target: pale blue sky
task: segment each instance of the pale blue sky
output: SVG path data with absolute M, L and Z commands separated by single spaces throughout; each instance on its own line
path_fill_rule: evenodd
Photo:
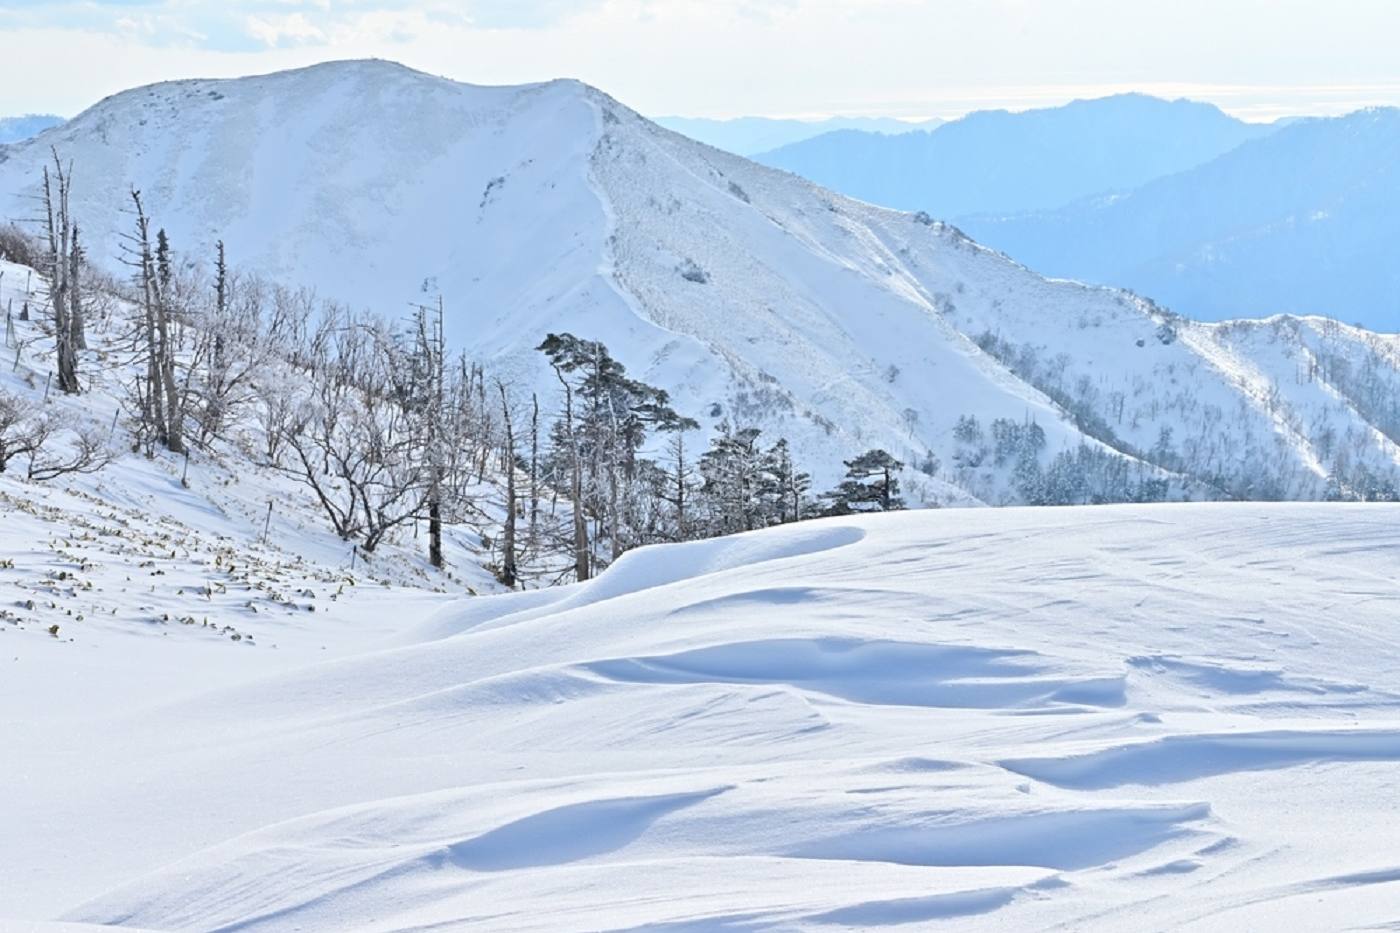
M 382 57 L 472 83 L 517 83 L 563 76 L 581 78 L 648 114 L 818 116 L 836 114 L 945 117 L 984 107 L 1022 108 L 1126 90 L 1208 99 L 1248 119 L 1299 113 L 1334 113 L 1369 104 L 1400 104 L 1400 3 L 1393 0 L 908 0 L 248 0 L 0 0 L 0 114 L 50 110 L 69 115 L 119 89 L 169 78 L 234 76 L 346 57 Z

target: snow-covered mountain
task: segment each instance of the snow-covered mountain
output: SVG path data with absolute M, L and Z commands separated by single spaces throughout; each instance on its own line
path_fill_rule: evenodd
M 945 219 L 987 211 L 1012 212 L 1054 208 L 1088 195 L 1137 187 L 1155 178 L 1192 168 L 1274 130 L 1272 125 L 1246 123 L 1226 115 L 1213 105 L 1185 100 L 1168 101 L 1141 94 L 1125 94 L 1021 112 L 978 111 L 928 132 L 890 136 L 854 131 L 831 133 L 755 155 L 757 161 L 793 172 L 839 192 L 874 203 L 911 211 L 922 210 Z
M 1400 330 L 1400 274 L 1393 257 L 1400 226 L 1400 109 L 1379 107 L 1336 118 L 1300 120 L 1193 169 L 1163 178 L 1116 196 L 1090 198 L 1051 211 L 965 218 L 958 222 L 969 232 L 1042 272 L 1128 287 L 1150 294 L 1182 312 L 1211 319 L 1286 312 L 1329 315 L 1387 331 Z
M 634 374 L 671 391 L 678 408 L 712 426 L 725 419 L 790 438 L 796 456 L 825 482 L 840 471 L 840 459 L 878 445 L 924 469 L 912 498 L 928 502 L 1080 501 L 1145 495 L 1313 497 L 1339 485 L 1378 495 L 1393 487 L 1399 433 L 1382 392 L 1399 380 L 1396 341 L 1316 320 L 1283 319 L 1233 326 L 1190 324 L 1129 293 L 1045 279 L 926 217 L 873 207 L 664 130 L 598 91 L 571 81 L 507 88 L 475 88 L 382 62 L 346 62 L 246 79 L 163 84 L 115 95 L 37 141 L 0 150 L 0 216 L 28 217 L 33 187 L 52 144 L 74 163 L 74 208 L 93 258 L 116 264 L 132 185 L 178 249 L 199 258 L 222 238 L 233 262 L 339 299 L 392 312 L 428 292 L 446 296 L 451 340 L 535 383 L 546 400 L 557 386 L 533 348 L 547 332 L 566 330 L 605 342 Z
M 750 156 L 841 130 L 849 130 L 890 135 L 930 130 L 945 123 L 942 119 L 910 120 L 882 117 L 836 117 L 814 120 L 788 119 L 746 116 L 727 119 L 664 116 L 655 118 L 657 124 L 705 143 L 738 155 Z

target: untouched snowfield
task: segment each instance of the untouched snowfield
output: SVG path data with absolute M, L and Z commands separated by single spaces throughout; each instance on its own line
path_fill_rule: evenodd
M 1180 504 L 1062 509 L 952 510 L 813 522 L 718 540 L 634 551 L 590 584 L 497 597 L 364 595 L 282 621 L 279 650 L 203 637 L 197 627 L 78 624 L 72 641 L 3 622 L 0 918 L 169 930 L 607 930 L 826 929 L 940 925 L 958 929 L 1391 929 L 1400 923 L 1400 699 L 1396 679 L 1400 511 L 1391 506 Z M 41 519 L 5 516 L 0 541 L 0 603 L 8 608 L 45 563 L 31 553 Z

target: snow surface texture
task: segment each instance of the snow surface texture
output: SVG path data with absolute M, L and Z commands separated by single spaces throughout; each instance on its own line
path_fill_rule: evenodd
M 636 550 L 587 585 L 446 603 L 397 602 L 391 618 L 355 599 L 306 617 L 284 652 L 96 626 L 75 644 L 2 625 L 7 674 L 0 681 L 0 819 L 5 827 L 0 917 L 168 930 L 383 930 L 860 929 L 886 926 L 1088 930 L 1390 929 L 1400 920 L 1399 697 L 1394 633 L 1400 516 L 1392 506 L 1199 504 L 1066 509 L 945 510 L 815 522 L 704 542 Z M 26 556 L 32 534 L 23 515 L 0 526 L 0 556 Z M 336 647 L 327 660 L 296 646 L 309 639 Z
M 200 259 L 222 237 L 233 263 L 395 315 L 411 300 L 444 293 L 451 340 L 554 399 L 558 385 L 533 348 L 551 330 L 603 340 L 635 375 L 671 391 L 678 408 L 711 429 L 722 420 L 790 438 L 796 459 L 825 487 L 842 472 L 840 461 L 875 446 L 929 469 L 906 476 L 910 501 L 952 504 L 1027 502 L 1006 464 L 963 449 L 953 432 L 960 415 L 1038 422 L 1047 436 L 1044 460 L 1084 443 L 1117 456 L 1145 476 L 1170 475 L 1175 496 L 1321 497 L 1341 447 L 1348 465 L 1388 476 L 1396 468 L 1399 431 L 1361 394 L 1400 378 L 1394 341 L 1311 319 L 1271 319 L 1248 341 L 1231 339 L 1234 331 L 1182 322 L 1129 293 L 1043 278 L 928 218 L 872 207 L 661 129 L 599 92 L 569 80 L 516 88 L 475 88 L 381 62 L 346 62 L 234 81 L 186 81 L 124 91 L 34 141 L 0 150 L 0 216 L 29 217 L 32 192 L 53 144 L 74 163 L 74 206 L 93 260 L 116 262 L 133 184 L 177 247 Z M 1367 380 L 1346 380 L 1307 364 L 1321 354 L 1369 362 Z M 1165 427 L 1172 443 L 1154 454 Z

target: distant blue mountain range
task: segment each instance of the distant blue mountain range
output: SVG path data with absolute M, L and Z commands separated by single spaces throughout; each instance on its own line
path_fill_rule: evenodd
M 839 130 L 854 130 L 878 134 L 900 134 L 935 128 L 944 122 L 936 118 L 919 121 L 909 121 L 877 117 L 836 117 L 820 120 L 781 119 L 761 117 L 741 117 L 730 119 L 712 119 L 668 116 L 657 118 L 654 122 L 694 139 L 738 155 L 749 156 Z
M 758 154 L 757 160 L 866 201 L 951 220 L 980 242 L 1004 252 L 1042 274 L 1131 288 L 1181 313 L 1204 319 L 1291 313 L 1327 315 L 1380 330 L 1400 331 L 1400 109 L 1368 109 L 1344 117 L 1282 120 L 1269 125 L 1244 123 L 1207 104 L 1129 94 L 1020 113 L 981 111 L 931 130 L 889 135 L 851 130 L 831 132 Z
M 756 155 L 758 161 L 799 174 L 824 186 L 870 202 L 946 218 L 981 212 L 1011 212 L 1052 208 L 1094 193 L 1132 188 L 1163 175 L 1191 168 L 1272 131 L 1270 126 L 1240 122 L 1208 104 L 1131 94 L 1075 102 L 1060 107 L 1022 112 L 986 111 L 973 113 L 930 131 L 891 136 L 854 131 L 829 133 Z
M 957 223 L 971 235 L 1045 274 L 1129 287 L 1186 314 L 1211 319 L 1290 312 L 1328 315 L 1379 330 L 1400 331 L 1400 109 L 1367 109 L 1343 117 L 1297 121 L 1195 168 L 1163 177 L 1120 195 L 1091 197 L 1050 211 L 959 218 Z
M 37 135 L 44 130 L 64 122 L 63 118 L 54 115 L 42 114 L 33 114 L 15 117 L 0 117 L 0 144 L 19 142 Z

